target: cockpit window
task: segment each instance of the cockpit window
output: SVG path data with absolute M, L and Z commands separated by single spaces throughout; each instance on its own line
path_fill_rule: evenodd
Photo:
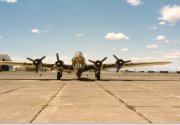
M 80 56 L 78 55 L 82 56 L 82 53 L 80 52 L 76 52 L 75 56 Z

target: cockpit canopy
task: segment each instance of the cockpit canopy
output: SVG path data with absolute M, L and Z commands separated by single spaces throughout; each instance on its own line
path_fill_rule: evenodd
M 80 51 L 78 52 L 76 52 L 75 55 L 76 57 L 80 56 L 84 56 L 83 55 Z
M 73 66 L 77 69 L 82 69 L 85 65 L 85 58 L 84 58 L 82 53 L 81 52 L 77 52 L 76 51 L 75 56 L 72 60 L 72 62 Z
M 81 52 L 77 52 L 76 51 L 75 56 L 72 60 L 74 62 L 83 62 L 84 64 L 85 60 L 82 53 Z

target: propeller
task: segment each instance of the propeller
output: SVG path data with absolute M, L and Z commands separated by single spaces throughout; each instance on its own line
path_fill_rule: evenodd
M 42 60 L 47 56 L 43 56 L 42 58 L 33 60 L 34 59 L 28 58 L 27 59 L 31 61 L 32 61 L 34 66 L 35 66 L 36 73 L 38 73 L 39 66 L 42 64 Z
M 89 60 L 89 61 L 93 63 L 98 70 L 100 70 L 101 66 L 102 68 L 103 63 L 107 58 L 106 56 L 104 59 L 95 61 Z
M 113 55 L 116 59 L 115 65 L 116 63 L 117 71 L 115 72 L 119 72 L 120 68 L 121 68 L 125 65 L 124 64 L 131 62 L 131 60 L 125 61 L 121 59 L 117 58 L 117 56 L 115 55 Z
M 59 56 L 57 52 L 56 54 L 57 60 L 54 65 L 51 69 L 52 70 L 56 68 L 60 68 L 64 66 L 64 62 L 63 61 L 59 59 Z

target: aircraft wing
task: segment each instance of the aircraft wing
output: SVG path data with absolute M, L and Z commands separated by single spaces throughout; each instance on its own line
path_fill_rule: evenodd
M 139 63 L 129 63 L 123 64 L 125 65 L 121 68 L 126 68 L 139 67 L 152 66 L 163 65 L 172 63 L 170 62 L 141 62 Z M 116 64 L 103 64 L 102 69 L 112 68 L 116 68 Z M 87 65 L 85 69 L 83 70 L 86 71 L 91 70 L 95 70 L 96 69 L 94 65 Z
M 152 66 L 163 65 L 172 63 L 170 62 L 144 62 L 142 63 L 130 63 L 124 64 L 126 65 L 122 68 L 127 68 L 136 67 L 141 67 L 148 66 Z
M 33 68 L 34 67 L 33 63 L 22 62 L 18 62 L 6 61 L 0 61 L 0 65 L 4 65 L 15 66 L 20 66 L 24 67 Z M 49 64 L 43 63 L 41 66 L 44 68 L 46 68 L 50 70 L 54 64 Z M 64 65 L 64 70 L 71 70 L 72 68 L 72 66 L 70 65 Z
M 150 66 L 163 65 L 172 63 L 170 62 L 141 62 L 139 63 L 127 63 L 121 68 L 125 68 L 138 67 Z M 104 63 L 103 68 L 112 68 L 116 67 L 116 64 L 105 64 Z
M 86 65 L 86 66 L 83 71 L 94 70 L 97 68 L 93 65 Z
M 29 67 L 31 67 L 29 68 L 34 67 L 32 63 L 28 63 L 24 62 L 25 63 L 19 62 L 5 61 L 0 61 L 0 65 L 3 65 L 16 66 Z

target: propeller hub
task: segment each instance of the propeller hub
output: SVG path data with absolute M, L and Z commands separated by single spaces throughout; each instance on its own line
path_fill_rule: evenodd
M 59 60 L 60 61 L 56 61 L 55 65 L 58 67 L 61 67 L 63 64 L 63 62 Z
M 119 66 L 123 66 L 124 64 L 124 60 L 120 59 L 118 60 L 117 60 L 116 64 Z
M 38 71 L 39 67 L 42 63 L 42 61 L 46 56 L 43 57 L 39 59 L 36 59 L 34 60 L 30 58 L 26 58 L 31 61 L 32 61 L 33 64 L 36 68 L 36 74 Z
M 100 68 L 102 66 L 102 62 L 98 60 L 98 61 L 95 62 L 95 66 L 98 68 Z
M 118 58 L 116 55 L 112 55 L 114 56 L 116 60 L 115 64 L 117 68 L 117 72 L 119 72 L 120 68 L 121 68 L 127 63 L 132 62 L 130 60 L 126 61 L 123 60 Z
M 42 63 L 41 60 L 37 59 L 33 61 L 34 66 L 38 66 Z
M 62 67 L 63 67 L 64 63 L 63 61 L 59 59 L 59 56 L 57 52 L 56 54 L 57 60 L 51 69 L 52 70 L 56 68 L 58 68 L 58 69 Z
M 100 70 L 103 64 L 103 63 L 107 58 L 106 56 L 103 60 L 99 60 L 95 61 L 89 60 L 90 62 L 94 63 L 94 64 L 98 71 L 99 70 Z

